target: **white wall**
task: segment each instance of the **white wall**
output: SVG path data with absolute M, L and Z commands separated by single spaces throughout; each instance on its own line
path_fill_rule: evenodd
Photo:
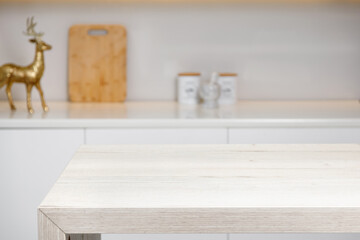
M 349 99 L 360 98 L 360 5 L 311 4 L 307 5 L 295 4 L 291 5 L 221 4 L 75 4 L 0 4 L 0 64 L 11 62 L 26 64 L 33 60 L 34 48 L 22 34 L 27 16 L 35 15 L 38 22 L 37 29 L 45 32 L 44 40 L 52 44 L 54 49 L 46 54 L 46 71 L 43 81 L 47 99 L 52 100 L 67 100 L 67 31 L 72 24 L 83 23 L 112 23 L 125 25 L 128 30 L 128 100 L 175 100 L 175 76 L 180 71 L 228 71 L 241 73 L 239 94 L 241 99 Z M 25 91 L 23 85 L 14 86 L 15 99 L 24 99 Z M 5 99 L 4 88 L 0 92 L 0 99 Z

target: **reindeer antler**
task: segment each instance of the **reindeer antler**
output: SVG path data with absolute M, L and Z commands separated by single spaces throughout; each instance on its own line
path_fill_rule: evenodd
M 35 27 L 37 23 L 35 22 L 34 21 L 34 17 L 30 17 L 32 18 L 27 18 L 27 31 L 23 33 L 25 34 L 25 35 L 34 37 L 36 40 L 37 41 L 41 41 L 41 37 L 45 34 L 44 33 L 40 32 L 37 33 L 34 28 L 35 28 Z

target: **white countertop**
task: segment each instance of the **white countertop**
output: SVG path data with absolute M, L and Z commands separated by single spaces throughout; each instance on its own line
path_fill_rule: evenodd
M 241 101 L 234 105 L 221 107 L 214 110 L 205 110 L 198 106 L 188 106 L 180 105 L 175 102 L 137 102 L 115 103 L 81 103 L 59 102 L 48 102 L 50 111 L 43 114 L 40 103 L 34 102 L 35 115 L 28 115 L 25 102 L 16 102 L 18 110 L 11 111 L 6 101 L 0 102 L 0 128 L 80 128 L 139 127 L 143 128 L 154 127 L 216 127 L 322 127 L 360 127 L 360 103 L 356 100 L 350 101 Z

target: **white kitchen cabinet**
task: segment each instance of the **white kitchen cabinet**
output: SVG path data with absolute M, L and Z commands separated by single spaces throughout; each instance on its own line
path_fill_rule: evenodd
M 60 174 L 77 149 L 84 142 L 84 129 L 78 129 L 67 130 L 61 129 L 0 129 L 0 192 L 1 190 L 0 209 L 1 214 L 0 221 L 0 239 L 14 240 L 16 239 L 37 240 L 37 208 Z
M 356 240 L 360 239 L 360 234 L 230 234 L 230 235 L 228 240 Z
M 227 234 L 102 234 L 102 240 L 227 240 Z
M 152 128 L 132 128 L 128 129 L 86 129 L 86 144 L 227 144 L 227 129 L 223 128 Z
M 155 144 L 159 143 L 178 144 L 273 143 L 360 143 L 360 102 L 355 101 L 311 101 L 289 102 L 243 101 L 215 112 L 210 118 L 207 111 L 195 111 L 196 118 L 183 118 L 188 109 L 181 107 L 175 102 L 151 102 L 101 103 L 90 103 L 50 102 L 51 111 L 44 116 L 41 111 L 36 111 L 29 120 L 25 103 L 18 104 L 18 111 L 10 114 L 7 102 L 0 102 L 0 239 L 19 239 L 36 240 L 37 231 L 36 220 L 36 209 L 42 199 L 80 144 Z M 291 234 L 271 235 L 257 234 L 243 235 L 231 234 L 227 236 L 223 234 L 207 235 L 186 234 L 178 235 L 155 235 L 138 234 L 134 235 L 104 235 L 103 240 L 170 240 L 200 240 L 204 239 L 217 240 L 293 240 L 297 239 L 316 240 L 360 239 L 360 235 L 301 235 Z M 41 103 L 34 103 L 35 109 L 41 109 Z
M 232 144 L 331 144 L 340 143 L 338 144 L 347 143 L 360 143 L 360 128 L 229 128 L 229 143 Z

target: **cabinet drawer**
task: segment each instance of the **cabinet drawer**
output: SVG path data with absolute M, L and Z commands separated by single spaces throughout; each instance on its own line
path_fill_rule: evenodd
M 145 128 L 141 129 L 86 129 L 86 143 L 89 144 L 227 144 L 227 129 L 211 129 L 203 128 L 199 129 L 185 128 L 178 129 L 166 128 L 167 129 L 159 128 L 154 128 L 148 129 Z
M 233 128 L 229 130 L 229 143 L 236 144 L 330 144 L 335 143 L 360 143 L 360 128 Z

